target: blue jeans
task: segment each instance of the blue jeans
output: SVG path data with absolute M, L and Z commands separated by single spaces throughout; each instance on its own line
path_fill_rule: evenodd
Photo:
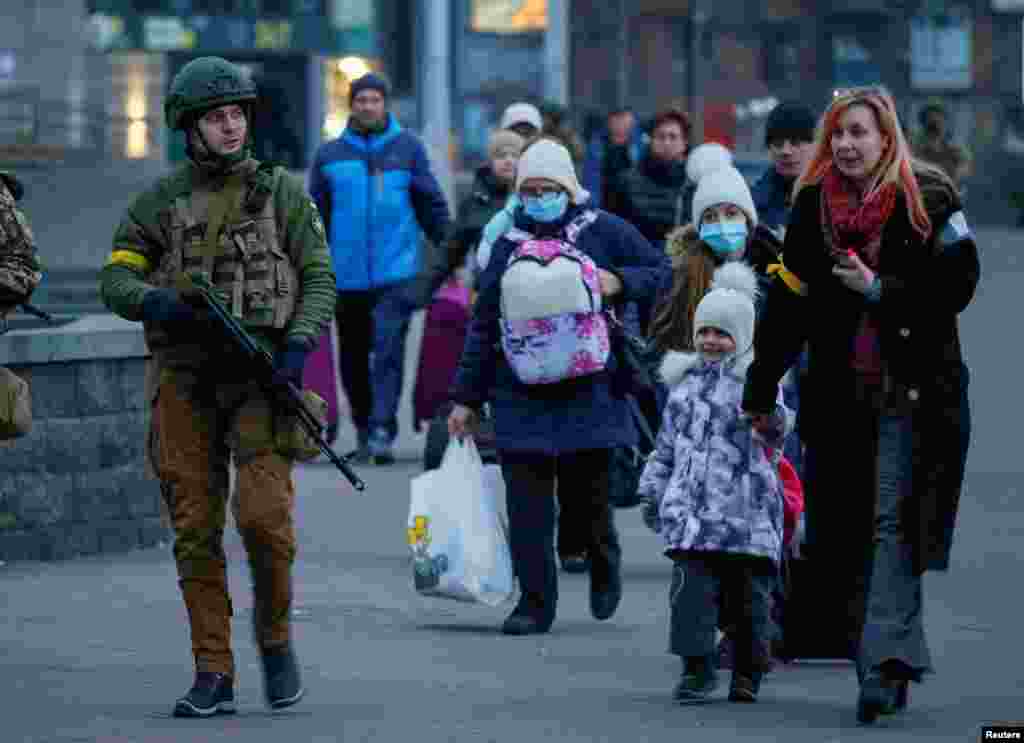
M 410 320 L 416 307 L 411 294 L 412 280 L 365 291 L 339 292 L 336 313 L 339 342 L 339 363 L 342 385 L 350 404 L 353 423 L 360 430 L 384 428 L 391 441 L 398 433 L 397 410 L 403 385 L 405 346 Z
M 910 416 L 882 415 L 879 425 L 877 503 L 875 514 L 873 563 L 869 576 L 865 618 L 862 632 L 858 662 L 861 674 L 890 660 L 898 661 L 907 667 L 909 675 L 918 680 L 921 674 L 932 671 L 931 659 L 924 632 L 922 576 L 916 569 L 905 516 L 907 499 L 913 497 L 912 469 L 913 465 L 913 431 Z

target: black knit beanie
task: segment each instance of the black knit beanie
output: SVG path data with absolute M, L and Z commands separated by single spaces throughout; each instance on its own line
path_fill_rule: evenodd
M 385 99 L 390 95 L 390 87 L 387 81 L 381 76 L 374 73 L 367 73 L 357 79 L 351 83 L 349 100 L 350 104 L 358 94 L 366 90 L 377 90 Z
M 770 113 L 766 121 L 765 134 L 765 145 L 768 146 L 773 141 L 790 139 L 796 141 L 813 141 L 817 118 L 808 106 L 797 102 L 784 102 L 777 105 Z

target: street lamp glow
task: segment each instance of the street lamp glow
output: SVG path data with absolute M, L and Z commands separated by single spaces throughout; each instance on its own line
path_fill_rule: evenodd
M 337 69 L 351 81 L 355 80 L 370 72 L 370 68 L 367 62 L 363 58 L 355 56 L 350 56 L 340 59 L 337 63 Z

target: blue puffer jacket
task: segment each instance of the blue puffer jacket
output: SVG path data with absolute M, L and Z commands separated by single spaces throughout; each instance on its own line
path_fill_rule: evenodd
M 450 224 L 449 210 L 439 185 L 431 172 L 424 147 L 416 137 L 405 131 L 391 116 L 384 132 L 367 137 L 349 126 L 339 138 L 323 144 L 318 150 L 310 173 L 310 192 L 320 211 L 326 226 L 338 291 L 357 291 L 400 282 L 420 276 L 429 260 L 424 260 L 420 228 L 437 246 L 445 246 Z
M 495 425 L 496 447 L 502 451 L 529 451 L 555 455 L 567 452 L 635 445 L 636 432 L 625 400 L 610 379 L 616 368 L 613 361 L 605 372 L 553 384 L 528 385 L 519 381 L 500 349 L 501 278 L 515 244 L 503 236 L 494 244 L 492 255 L 480 278 L 472 322 L 453 387 L 453 401 L 476 408 L 489 399 Z M 624 291 L 618 297 L 618 313 L 625 302 L 649 303 L 663 274 L 671 269 L 665 255 L 655 250 L 632 225 L 601 210 L 596 221 L 581 231 L 576 246 L 592 258 L 598 267 L 614 272 L 622 281 Z M 515 227 L 542 237 L 557 235 L 585 207 L 571 207 L 565 216 L 553 225 L 540 225 L 525 217 L 520 208 L 515 215 Z

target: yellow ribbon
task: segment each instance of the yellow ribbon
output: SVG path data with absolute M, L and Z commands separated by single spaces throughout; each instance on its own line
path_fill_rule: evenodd
M 780 255 L 780 262 L 768 265 L 766 271 L 769 276 L 777 275 L 793 293 L 797 294 L 802 296 L 806 294 L 806 284 L 793 273 L 786 268 Z
M 108 259 L 106 265 L 123 265 L 140 271 L 147 274 L 150 269 L 150 262 L 145 256 L 138 252 L 131 250 L 122 250 L 113 250 Z

